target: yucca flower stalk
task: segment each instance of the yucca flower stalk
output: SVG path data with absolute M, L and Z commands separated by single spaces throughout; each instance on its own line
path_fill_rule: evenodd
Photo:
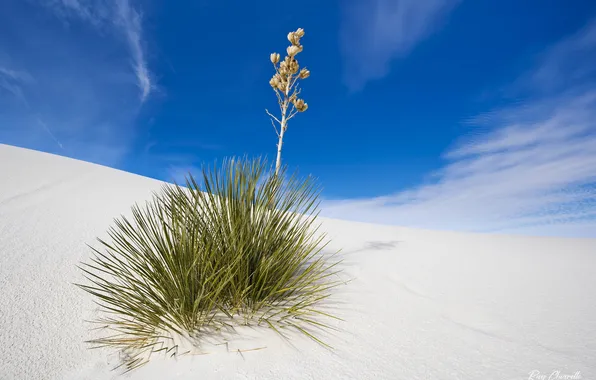
M 283 143 L 283 139 L 288 125 L 288 121 L 294 117 L 298 112 L 305 112 L 308 108 L 308 104 L 302 99 L 298 97 L 301 91 L 298 84 L 298 80 L 302 80 L 310 77 L 310 71 L 305 68 L 301 69 L 295 56 L 304 50 L 299 40 L 304 36 L 304 30 L 300 28 L 295 31 L 289 33 L 287 37 L 291 44 L 286 50 L 287 56 L 280 63 L 280 56 L 277 52 L 270 55 L 270 60 L 274 67 L 275 73 L 269 83 L 273 89 L 277 97 L 281 115 L 279 118 L 273 115 L 266 109 L 267 114 L 271 117 L 271 121 L 278 137 L 276 165 L 274 174 L 278 175 L 281 167 L 281 154 Z

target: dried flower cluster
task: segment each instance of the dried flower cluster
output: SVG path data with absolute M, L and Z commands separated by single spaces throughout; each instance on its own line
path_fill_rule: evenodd
M 308 104 L 302 99 L 298 97 L 301 91 L 297 83 L 299 79 L 307 79 L 310 75 L 310 71 L 305 68 L 301 69 L 295 56 L 304 50 L 299 40 L 304 36 L 304 30 L 300 28 L 295 31 L 289 33 L 287 37 L 291 44 L 286 50 L 287 56 L 280 63 L 280 54 L 274 52 L 270 56 L 270 60 L 275 69 L 275 73 L 269 82 L 276 94 L 280 108 L 281 114 L 281 118 L 274 117 L 268 110 L 266 110 L 271 119 L 279 139 L 276 166 L 276 174 L 278 173 L 281 163 L 281 152 L 284 134 L 287 128 L 287 122 L 299 112 L 305 112 L 308 108 Z M 278 123 L 280 127 L 279 132 L 274 122 Z

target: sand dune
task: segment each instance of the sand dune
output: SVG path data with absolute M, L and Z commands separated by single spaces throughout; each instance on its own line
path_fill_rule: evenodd
M 334 241 L 329 249 L 342 248 L 345 274 L 355 280 L 340 289 L 335 298 L 337 314 L 345 320 L 335 324 L 341 331 L 327 337 L 336 350 L 328 350 L 299 335 L 289 343 L 267 330 L 248 330 L 221 346 L 213 346 L 210 354 L 167 359 L 156 357 L 147 365 L 124 376 L 110 370 L 117 364 L 117 357 L 108 350 L 89 350 L 83 341 L 90 336 L 86 322 L 96 310 L 92 298 L 71 284 L 82 280 L 76 264 L 91 254 L 85 244 L 104 234 L 114 217 L 127 212 L 133 203 L 145 201 L 162 182 L 93 164 L 0 144 L 0 375 L 0 379 L 229 379 L 526 379 L 559 371 L 561 376 L 579 373 L 582 379 L 596 379 L 596 239 L 541 238 L 440 232 L 323 219 L 323 228 Z M 239 351 L 265 347 L 254 351 Z

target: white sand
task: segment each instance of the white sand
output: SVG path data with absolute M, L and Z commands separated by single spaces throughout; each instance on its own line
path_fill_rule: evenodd
M 332 248 L 343 248 L 346 274 L 356 279 L 336 294 L 338 313 L 346 321 L 335 324 L 344 331 L 328 338 L 336 351 L 327 350 L 306 338 L 296 336 L 291 345 L 269 331 L 250 331 L 251 341 L 242 336 L 208 355 L 153 360 L 143 368 L 123 376 L 110 370 L 118 361 L 107 350 L 88 350 L 83 341 L 91 336 L 83 320 L 90 318 L 95 308 L 91 298 L 71 283 L 82 280 L 76 264 L 91 255 L 85 244 L 94 242 L 96 236 L 102 236 L 114 217 L 127 212 L 131 204 L 147 199 L 162 185 L 158 181 L 92 164 L 0 144 L 0 379 L 7 379 L 203 379 L 528 379 L 533 370 L 548 378 L 554 370 L 569 375 L 579 372 L 582 379 L 596 379 L 596 240 L 481 235 L 427 231 L 324 219 L 323 227 L 333 239 Z M 236 348 L 255 348 L 266 346 L 263 350 L 239 353 Z

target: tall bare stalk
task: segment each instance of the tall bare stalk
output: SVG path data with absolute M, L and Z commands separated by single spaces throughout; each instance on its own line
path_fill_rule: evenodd
M 283 143 L 283 139 L 288 125 L 288 121 L 294 117 L 298 112 L 305 112 L 308 108 L 308 104 L 298 97 L 301 91 L 298 84 L 298 79 L 305 79 L 309 77 L 310 71 L 305 68 L 301 69 L 295 56 L 302 51 L 304 47 L 300 44 L 300 40 L 304 35 L 304 30 L 300 28 L 295 31 L 289 33 L 287 37 L 291 44 L 287 49 L 287 55 L 281 63 L 279 53 L 271 53 L 270 59 L 275 69 L 275 73 L 269 82 L 277 97 L 281 115 L 280 119 L 273 115 L 266 109 L 267 114 L 271 117 L 271 121 L 278 137 L 276 165 L 276 169 L 275 174 L 278 175 L 281 165 L 281 154 Z M 276 125 L 277 122 L 279 129 Z

